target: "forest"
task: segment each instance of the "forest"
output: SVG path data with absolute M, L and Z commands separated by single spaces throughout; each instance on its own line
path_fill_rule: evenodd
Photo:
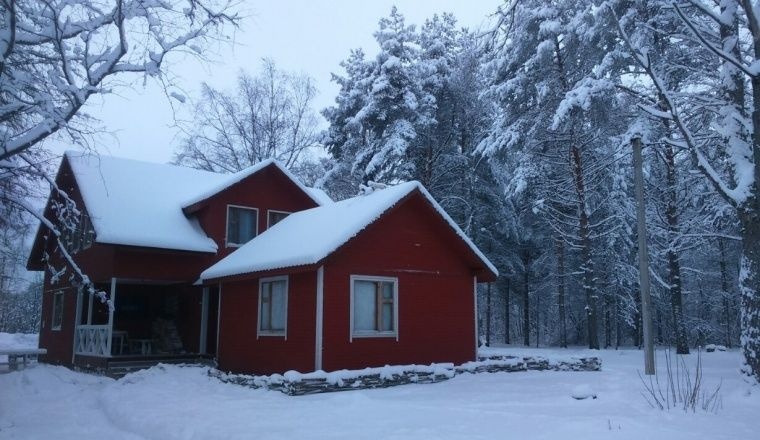
M 220 172 L 234 172 L 270 157 L 284 162 L 308 184 L 323 188 L 336 200 L 354 196 L 367 186 L 416 180 L 422 183 L 500 270 L 499 281 L 479 289 L 479 324 L 482 345 L 498 343 L 561 347 L 580 345 L 595 349 L 643 345 L 632 147 L 639 141 L 643 147 L 644 194 L 655 342 L 683 354 L 710 343 L 742 348 L 748 373 L 760 378 L 760 134 L 760 121 L 760 18 L 751 0 L 618 0 L 570 1 L 508 0 L 494 12 L 488 29 L 463 29 L 453 14 L 435 14 L 420 24 L 409 23 L 396 7 L 378 23 L 372 55 L 359 47 L 348 54 L 332 76 L 340 91 L 330 108 L 314 109 L 315 85 L 308 75 L 285 72 L 266 59 L 258 72 L 242 73 L 235 89 L 224 90 L 205 85 L 193 103 L 193 117 L 179 124 L 181 142 L 173 160 L 178 164 Z M 0 120 L 4 121 L 0 164 L 0 222 L 4 272 L 13 272 L 19 254 L 18 235 L 26 232 L 28 205 L 20 199 L 46 193 L 30 182 L 48 182 L 41 170 L 52 162 L 47 151 L 29 136 L 47 116 L 17 91 L 24 67 L 0 61 L 0 72 L 12 71 L 14 80 L 0 80 Z M 72 119 L 81 125 L 52 124 L 49 133 L 61 132 L 76 144 L 87 145 L 87 121 Z M 64 96 L 71 86 L 52 81 Z M 236 19 L 217 15 L 205 24 Z M 67 53 L 63 45 L 52 46 L 51 53 Z M 7 55 L 2 60 L 15 60 L 6 43 Z M 110 73 L 127 72 L 133 63 Z M 156 68 L 147 61 L 142 71 Z

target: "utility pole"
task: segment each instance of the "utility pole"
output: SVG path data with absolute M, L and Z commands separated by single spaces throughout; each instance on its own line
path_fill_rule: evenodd
M 633 151 L 635 194 L 637 209 L 637 224 L 641 304 L 641 310 L 643 330 L 645 365 L 645 375 L 655 375 L 653 336 L 652 331 L 649 262 L 647 242 L 643 174 L 642 145 L 640 137 L 633 137 L 631 141 Z

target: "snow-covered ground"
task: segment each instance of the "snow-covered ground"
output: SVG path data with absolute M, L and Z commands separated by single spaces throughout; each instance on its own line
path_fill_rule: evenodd
M 603 357 L 603 372 L 544 372 L 463 374 L 443 383 L 292 397 L 274 391 L 254 390 L 220 382 L 207 376 L 205 368 L 165 366 L 134 373 L 118 381 L 42 364 L 20 372 L 0 374 L 0 438 L 5 439 L 251 439 L 301 439 L 305 438 L 370 439 L 485 439 L 508 438 L 545 439 L 715 439 L 750 440 L 760 438 L 760 387 L 749 385 L 738 372 L 742 357 L 735 351 L 703 354 L 705 387 L 714 387 L 722 381 L 722 408 L 717 414 L 676 410 L 668 412 L 653 409 L 645 402 L 637 372 L 642 363 L 642 352 L 625 350 L 592 352 Z M 586 350 L 508 349 L 511 353 L 550 356 L 586 355 Z M 581 389 L 597 395 L 597 399 L 576 400 L 571 397 Z

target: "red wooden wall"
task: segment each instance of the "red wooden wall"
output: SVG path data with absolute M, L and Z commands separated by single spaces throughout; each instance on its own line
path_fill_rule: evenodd
M 368 228 L 324 262 L 323 369 L 328 371 L 394 364 L 427 364 L 435 362 L 463 363 L 475 359 L 473 276 L 472 264 L 454 233 L 418 193 L 405 201 Z M 288 314 L 288 341 L 281 338 L 256 339 L 258 288 L 258 279 L 222 283 L 219 365 L 224 370 L 246 373 L 265 374 L 289 370 L 310 371 L 314 369 L 316 296 L 316 271 L 290 274 Z M 350 338 L 350 278 L 351 274 L 398 277 L 399 338 Z
M 258 316 L 258 279 L 223 283 L 221 293 L 221 313 L 218 355 L 219 368 L 223 370 L 244 373 L 263 374 L 282 373 L 288 370 L 306 372 L 314 370 L 314 360 L 316 309 L 316 272 L 302 272 L 289 275 L 288 282 L 287 337 L 277 336 L 260 336 L 257 340 Z
M 219 249 L 216 261 L 235 251 L 235 247 L 229 248 L 225 247 L 227 205 L 235 205 L 249 207 L 258 209 L 258 234 L 264 232 L 267 227 L 267 210 L 275 210 L 289 212 L 299 211 L 319 206 L 273 164 L 233 185 L 202 203 L 203 207 L 196 214 L 202 227 L 208 236 L 215 240 Z
M 454 234 L 420 195 L 415 194 L 364 231 L 330 259 L 325 266 L 323 354 L 323 369 L 328 371 L 345 368 L 351 369 L 389 364 L 428 364 L 434 362 L 461 363 L 475 359 L 473 273 L 466 261 Z M 350 278 L 351 274 L 398 277 L 398 338 L 349 338 L 350 326 Z
M 215 254 L 94 243 L 91 247 L 76 254 L 75 259 L 86 274 L 95 282 L 104 284 L 107 292 L 111 277 L 160 282 L 183 282 L 187 284 L 181 303 L 182 318 L 179 328 L 186 350 L 197 350 L 200 327 L 200 288 L 189 286 L 196 281 L 201 271 L 236 249 L 225 247 L 227 204 L 259 208 L 259 234 L 267 228 L 267 209 L 292 212 L 316 207 L 316 203 L 275 166 L 270 166 L 209 198 L 196 213 L 207 235 L 214 239 L 219 247 L 219 252 Z M 70 286 L 64 281 L 51 285 L 49 274 L 45 278 L 42 311 L 43 326 L 40 330 L 40 347 L 48 349 L 49 354 L 42 359 L 49 362 L 71 364 L 76 300 L 76 289 L 68 288 L 64 297 L 64 321 L 61 331 L 50 331 L 53 298 L 49 291 Z M 64 159 L 57 177 L 57 182 L 79 206 L 84 205 L 69 164 Z M 29 263 L 30 270 L 43 270 L 41 260 L 44 243 L 38 235 Z M 209 323 L 209 334 L 216 335 L 216 303 L 211 307 Z M 50 243 L 47 250 L 55 261 L 55 268 L 64 267 Z M 213 351 L 216 343 L 215 336 L 208 341 L 208 348 Z

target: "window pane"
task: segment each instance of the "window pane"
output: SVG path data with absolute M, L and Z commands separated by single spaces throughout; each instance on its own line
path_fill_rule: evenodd
M 53 316 L 53 320 L 52 324 L 53 328 L 60 328 L 62 324 L 63 306 L 63 293 L 55 293 L 54 295 Z
M 382 286 L 383 299 L 392 300 L 393 298 L 393 283 L 389 282 L 384 282 L 383 281 Z
M 382 307 L 382 331 L 394 331 L 393 320 L 393 303 L 385 303 Z
M 270 305 L 271 301 L 270 287 L 270 283 L 262 283 L 261 288 L 261 315 L 260 330 L 269 330 L 271 327 Z
M 361 331 L 371 331 L 376 330 L 375 324 L 376 306 L 376 283 L 368 281 L 357 281 L 354 282 L 354 330 Z
M 271 330 L 285 331 L 285 327 L 286 311 L 287 307 L 286 300 L 286 281 L 277 281 L 271 283 L 272 295 Z
M 256 226 L 257 224 L 256 211 L 244 209 L 240 209 L 240 221 L 239 244 L 246 243 L 256 236 Z
M 227 242 L 233 244 L 243 244 L 249 241 L 257 235 L 257 211 L 252 209 L 233 207 L 229 207 L 227 231 L 228 230 Z
M 229 208 L 228 217 L 228 235 L 227 239 L 228 243 L 239 243 L 239 238 L 238 223 L 239 225 L 238 215 L 239 211 L 234 208 Z
M 270 227 L 273 226 L 278 223 L 289 215 L 289 213 L 269 211 L 269 217 L 268 221 Z

